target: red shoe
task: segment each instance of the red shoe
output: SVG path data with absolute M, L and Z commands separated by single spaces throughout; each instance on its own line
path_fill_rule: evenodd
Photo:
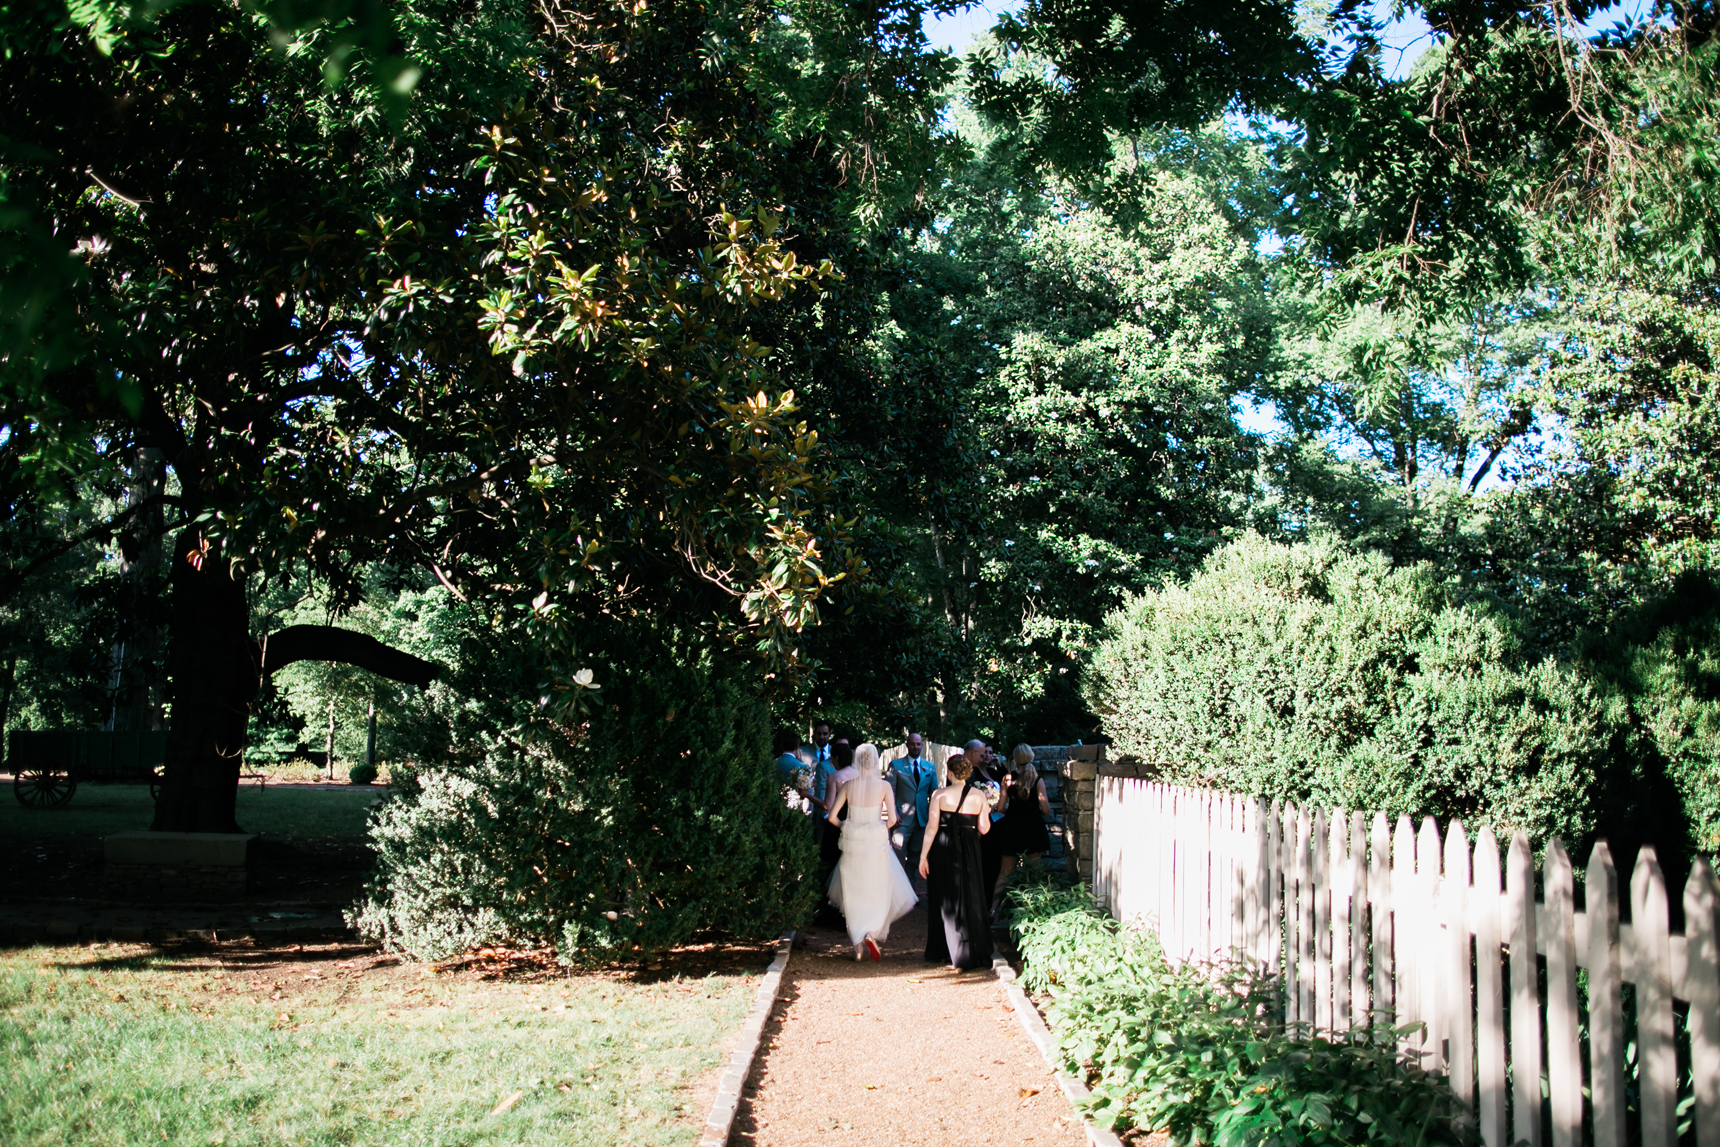
M 879 946 L 875 940 L 869 935 L 864 938 L 863 942 L 869 955 L 874 962 L 881 962 L 881 951 Z

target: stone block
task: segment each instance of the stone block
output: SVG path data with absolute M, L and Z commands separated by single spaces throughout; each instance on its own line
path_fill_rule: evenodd
M 1088 820 L 1096 804 L 1096 795 L 1092 790 L 1075 792 L 1070 803 L 1077 811 L 1088 815 Z
M 1067 763 L 1065 776 L 1070 780 L 1077 782 L 1091 782 L 1098 776 L 1098 766 L 1096 762 L 1090 761 L 1073 760 Z
M 181 866 L 240 868 L 248 867 L 257 834 L 184 833 L 140 831 L 111 834 L 104 839 L 104 857 L 109 864 L 148 865 L 169 868 Z
M 144 901 L 218 902 L 243 898 L 248 890 L 249 865 L 257 837 L 253 834 L 165 833 L 143 831 L 114 834 L 104 839 L 104 882 L 109 896 Z
M 1116 762 L 1098 764 L 1098 775 L 1104 777 L 1112 777 L 1135 778 L 1140 774 L 1138 768 L 1135 764 Z

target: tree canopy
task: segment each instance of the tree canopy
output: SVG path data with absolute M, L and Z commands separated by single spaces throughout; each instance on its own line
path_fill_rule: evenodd
M 650 771 L 695 748 L 675 734 L 623 752 L 645 710 L 715 731 L 725 788 L 762 825 L 774 797 L 739 768 L 766 724 L 834 718 L 856 736 L 1118 741 L 1192 777 L 1363 800 L 1339 775 L 1389 756 L 1403 784 L 1374 798 L 1489 809 L 1573 834 L 1604 829 L 1591 802 L 1534 795 L 1649 780 L 1678 793 L 1673 828 L 1632 820 L 1629 833 L 1712 848 L 1702 791 L 1718 767 L 1704 624 L 1673 625 L 1668 602 L 1703 602 L 1715 554 L 1715 44 L 1705 10 L 1672 4 L 1598 31 L 1595 6 L 1411 4 L 1431 31 L 1413 65 L 1393 67 L 1372 6 L 1029 0 L 959 57 L 929 47 L 925 22 L 954 3 L 420 0 L 376 4 L 30 3 L 7 8 L 0 36 L 0 601 L 1 721 L 171 730 L 160 828 L 234 828 L 230 795 L 242 753 L 297 750 L 312 710 L 379 706 L 399 768 L 443 795 L 388 830 L 403 873 L 451 818 L 523 786 L 565 793 L 539 809 L 544 833 L 595 833 L 656 797 L 598 783 L 603 770 Z M 1137 689 L 1194 697 L 1215 647 L 1157 619 L 1185 600 L 1245 625 L 1229 586 L 1303 560 L 1322 569 L 1309 618 L 1342 596 L 1397 637 L 1390 673 L 1283 644 L 1274 653 L 1370 680 L 1368 731 L 1322 749 L 1298 724 L 1211 719 L 1239 744 L 1160 743 Z M 597 920 L 629 896 L 678 897 L 577 866 L 559 870 L 586 915 L 506 925 L 624 945 Z M 1465 721 L 1562 743 L 1547 771 L 1487 775 Z M 756 925 L 801 895 L 795 853 L 748 858 Z M 376 891 L 377 929 L 418 936 L 408 882 Z M 1409 747 L 1412 709 L 1451 742 L 1444 756 Z M 487 851 L 503 891 L 519 854 Z M 1429 683 L 1443 656 L 1463 687 Z M 1547 719 L 1512 726 L 1519 700 Z

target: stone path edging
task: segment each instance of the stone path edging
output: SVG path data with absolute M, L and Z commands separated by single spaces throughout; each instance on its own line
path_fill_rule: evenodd
M 742 1092 L 760 1047 L 764 1026 L 774 1007 L 792 950 L 794 936 L 792 932 L 779 939 L 774 957 L 757 992 L 754 1005 L 743 1025 L 727 1066 L 719 1080 L 711 1109 L 696 1147 L 726 1147 L 738 1110 Z
M 1084 1082 L 1057 1069 L 1051 1034 L 1037 1007 L 1017 983 L 1014 971 L 1007 960 L 1000 956 L 994 956 L 993 969 L 1011 1004 L 1014 1012 L 1025 1033 L 1040 1053 L 1048 1068 L 1052 1070 L 1065 1096 L 1078 1114 L 1082 1113 L 1081 1104 L 1092 1096 Z M 1121 1141 L 1114 1132 L 1096 1126 L 1082 1114 L 1090 1147 L 1122 1147 Z

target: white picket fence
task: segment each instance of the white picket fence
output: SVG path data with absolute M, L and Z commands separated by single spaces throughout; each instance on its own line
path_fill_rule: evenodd
M 1630 878 L 1626 924 L 1617 872 L 1605 842 L 1595 844 L 1586 867 L 1585 911 L 1575 911 L 1572 861 L 1558 838 L 1547 841 L 1538 900 L 1533 846 L 1522 832 L 1513 833 L 1504 860 L 1491 829 L 1480 828 L 1472 845 L 1461 822 L 1452 822 L 1443 840 L 1430 817 L 1416 831 L 1408 817 L 1288 806 L 1230 794 L 1101 777 L 1096 818 L 1094 895 L 1117 918 L 1153 921 L 1174 960 L 1244 957 L 1282 976 L 1290 1021 L 1339 1032 L 1380 1019 L 1426 1027 L 1407 1041 L 1470 1108 L 1488 1147 L 1544 1143 L 1543 1118 L 1550 1113 L 1551 1147 L 1626 1147 L 1626 984 L 1634 988 L 1636 1100 L 1642 1147 L 1673 1147 L 1678 1142 L 1676 1006 L 1685 1006 L 1698 1147 L 1720 1147 L 1720 979 L 1716 915 L 1720 894 L 1711 867 L 1699 859 L 1683 889 L 1684 934 L 1670 930 L 1667 888 L 1653 848 L 1642 848 Z M 1579 1031 L 1579 967 L 1587 972 L 1587 1034 Z M 1545 999 L 1541 990 L 1536 955 L 1544 957 Z

